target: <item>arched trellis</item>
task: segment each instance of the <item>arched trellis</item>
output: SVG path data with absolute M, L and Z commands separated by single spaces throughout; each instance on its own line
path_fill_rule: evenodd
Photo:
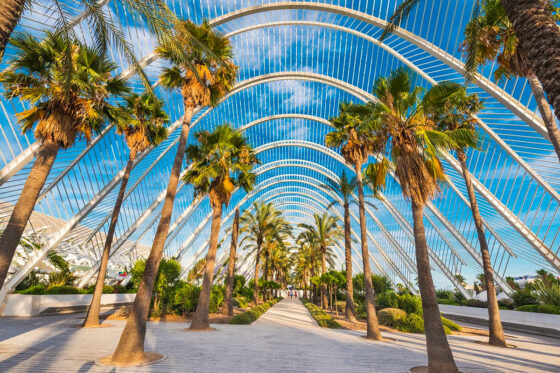
M 302 3 L 288 3 L 291 4 L 294 8 L 302 5 L 300 4 Z M 282 5 L 280 4 L 276 4 L 274 5 L 279 7 Z M 268 11 L 266 10 L 262 10 L 265 8 L 262 8 L 258 11 Z M 326 6 L 323 4 L 317 4 L 320 6 Z M 514 218 L 515 214 L 511 214 L 512 218 Z M 239 15 L 239 17 L 242 17 L 244 15 Z M 315 6 L 315 4 L 312 4 L 312 6 Z M 270 9 L 271 8 L 267 9 L 270 10 Z M 502 210 L 497 210 L 500 211 Z M 240 12 L 239 14 L 241 14 Z M 146 60 L 147 62 L 147 59 Z M 529 231 L 530 233 L 530 230 Z

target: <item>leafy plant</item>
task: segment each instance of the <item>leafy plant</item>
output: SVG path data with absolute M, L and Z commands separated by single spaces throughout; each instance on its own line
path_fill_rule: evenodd
M 526 287 L 517 291 L 513 293 L 511 297 L 516 307 L 524 306 L 525 305 L 535 304 L 539 303 L 535 295 L 530 288 L 526 286 Z
M 342 326 L 330 316 L 322 309 L 316 305 L 311 302 L 301 299 L 301 300 L 312 316 L 318 324 L 320 326 L 325 328 L 329 328 L 334 329 Z
M 535 292 L 536 297 L 539 302 L 547 305 L 560 306 L 560 284 L 555 281 L 549 281 L 539 280 L 534 282 L 534 286 Z
M 399 320 L 406 318 L 407 314 L 403 310 L 396 308 L 386 308 L 381 310 L 377 313 L 378 319 L 380 324 L 393 328 L 397 326 Z

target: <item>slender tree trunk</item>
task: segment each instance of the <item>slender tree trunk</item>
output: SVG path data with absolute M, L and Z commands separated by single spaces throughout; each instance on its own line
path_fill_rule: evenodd
M 332 286 L 329 286 L 329 300 L 330 304 L 329 307 L 331 314 L 333 313 L 333 309 L 332 294 Z
M 356 317 L 353 294 L 353 278 L 352 263 L 351 240 L 351 229 L 349 205 L 348 203 L 344 203 L 344 222 L 345 244 L 345 253 L 346 275 L 346 290 L 347 294 L 346 298 L 345 313 L 346 319 L 352 322 L 356 322 Z
M 254 285 L 253 289 L 254 301 L 254 305 L 258 307 L 258 293 L 259 289 L 258 284 L 260 257 L 261 243 L 257 242 L 257 247 L 255 259 L 255 264 Z
M 560 30 L 549 11 L 545 10 L 542 0 L 502 0 L 501 2 L 509 19 L 512 23 L 517 37 L 523 50 L 528 56 L 535 74 L 541 83 L 547 96 L 548 102 L 553 106 L 556 117 L 560 119 Z M 558 151 L 556 143 L 554 148 Z
M 264 278 L 263 297 L 263 302 L 266 302 L 268 299 L 268 283 L 269 261 L 269 254 L 268 250 L 269 249 L 265 250 L 265 261 L 264 274 Z
M 113 363 L 126 364 L 133 364 L 145 361 L 144 344 L 147 319 L 154 285 L 162 255 L 165 241 L 167 237 L 176 193 L 183 162 L 186 144 L 190 128 L 190 122 L 194 109 L 186 107 L 176 155 L 173 164 L 166 193 L 166 197 L 152 247 L 146 265 L 130 314 L 116 349 L 112 357 Z
M 208 252 L 206 258 L 206 264 L 203 279 L 202 287 L 197 306 L 189 330 L 210 330 L 209 319 L 209 306 L 213 281 L 215 262 L 222 215 L 222 207 L 223 205 L 220 200 L 219 202 L 213 204 L 213 213 L 209 246 Z
M 321 301 L 323 309 L 326 309 L 328 306 L 327 291 L 327 287 L 325 283 L 321 283 Z M 321 251 L 322 272 L 322 274 L 325 274 L 327 270 L 326 265 L 326 257 L 325 259 L 326 253 L 326 248 L 322 246 Z
M 26 1 L 22 0 L 8 0 L 2 2 L 0 6 L 0 63 L 2 60 L 4 55 L 5 49 L 9 41 L 10 36 L 19 22 L 22 13 L 25 5 Z
M 412 201 L 412 206 L 418 277 L 418 282 L 421 294 L 428 359 L 428 367 L 430 373 L 457 373 L 458 371 L 444 331 L 432 277 L 423 221 L 423 207 L 418 205 Z
M 335 300 L 334 304 L 336 313 L 337 318 L 338 317 L 338 313 L 337 300 L 337 287 L 335 287 L 335 291 L 334 294 Z
M 473 218 L 477 231 L 483 263 L 483 267 L 487 291 L 489 322 L 489 344 L 502 347 L 507 347 L 507 343 L 504 334 L 500 318 L 500 312 L 498 304 L 494 282 L 494 276 L 490 258 L 489 250 L 481 217 L 473 187 L 471 177 L 466 164 L 466 155 L 462 150 L 457 152 L 468 193 Z
M 239 220 L 239 208 L 237 208 L 235 214 L 234 220 L 232 228 L 232 233 L 230 249 L 228 269 L 227 280 L 227 284 L 225 292 L 225 297 L 226 307 L 224 307 L 224 313 L 231 317 L 233 314 L 233 290 L 234 282 L 235 266 L 237 243 L 238 238 Z
M 369 252 L 367 242 L 367 230 L 365 212 L 365 204 L 363 190 L 363 185 L 361 169 L 361 164 L 356 164 L 355 167 L 357 182 L 359 209 L 359 213 L 361 237 L 361 241 L 363 265 L 364 281 L 365 298 L 367 314 L 367 332 L 366 339 L 381 340 L 382 338 L 379 328 L 375 305 L 375 301 L 371 276 L 372 278 L 369 262 Z
M 99 317 L 100 313 L 100 306 L 102 295 L 111 248 L 117 223 L 129 178 L 136 153 L 135 151 L 131 151 L 123 177 L 114 207 L 107 235 L 99 269 L 96 283 L 90 306 L 83 324 L 84 327 L 94 327 L 100 325 Z
M 0 289 L 4 284 L 12 260 L 18 246 L 26 225 L 31 215 L 40 192 L 43 187 L 57 155 L 60 146 L 55 142 L 50 140 L 44 140 L 41 144 L 34 164 L 29 174 L 19 198 L 13 210 L 9 221 L 0 238 Z
M 312 293 L 312 297 L 311 301 L 315 304 L 319 303 L 318 302 L 317 297 L 317 292 L 315 283 L 313 283 L 313 277 L 315 277 L 315 259 L 314 255 L 311 255 L 311 261 L 312 265 L 310 269 L 310 276 L 311 274 L 310 281 L 310 288 Z
M 532 70 L 527 74 L 527 78 L 530 84 L 535 100 L 536 101 L 542 118 L 550 138 L 551 142 L 559 160 L 560 160 L 560 131 L 554 119 L 550 105 L 547 101 L 543 89 L 543 87 L 537 77 Z

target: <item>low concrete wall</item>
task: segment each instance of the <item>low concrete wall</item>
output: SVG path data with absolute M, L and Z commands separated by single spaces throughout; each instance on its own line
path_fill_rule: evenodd
M 50 295 L 35 295 L 7 294 L 5 302 L 1 311 L 1 316 L 22 317 L 27 317 L 36 316 L 40 314 L 53 314 L 58 313 L 81 312 L 87 309 L 91 302 L 92 294 Z M 133 302 L 136 294 L 102 294 L 101 306 L 108 306 L 128 304 Z

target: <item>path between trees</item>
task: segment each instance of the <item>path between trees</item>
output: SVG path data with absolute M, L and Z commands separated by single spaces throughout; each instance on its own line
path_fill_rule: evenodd
M 215 372 L 219 373 L 228 372 L 387 372 L 404 373 L 411 367 L 427 364 L 424 335 L 397 333 L 384 333 L 385 337 L 394 338 L 395 342 L 369 342 L 358 337 L 364 332 L 319 328 L 299 300 L 283 299 L 251 325 L 213 325 L 218 331 L 192 334 L 183 330 L 188 324 L 175 322 L 147 322 L 146 350 L 164 353 L 168 358 L 155 364 L 142 367 L 110 370 L 93 364 L 93 360 L 112 354 L 124 326 L 124 321 L 110 320 L 114 327 L 87 329 L 75 328 L 84 314 L 48 316 L 26 319 L 0 318 L 0 372 Z M 463 372 L 560 372 L 560 340 L 508 332 L 514 337 L 509 340 L 519 348 L 513 349 L 501 349 L 472 342 L 485 337 L 449 336 L 450 343 L 459 366 Z

